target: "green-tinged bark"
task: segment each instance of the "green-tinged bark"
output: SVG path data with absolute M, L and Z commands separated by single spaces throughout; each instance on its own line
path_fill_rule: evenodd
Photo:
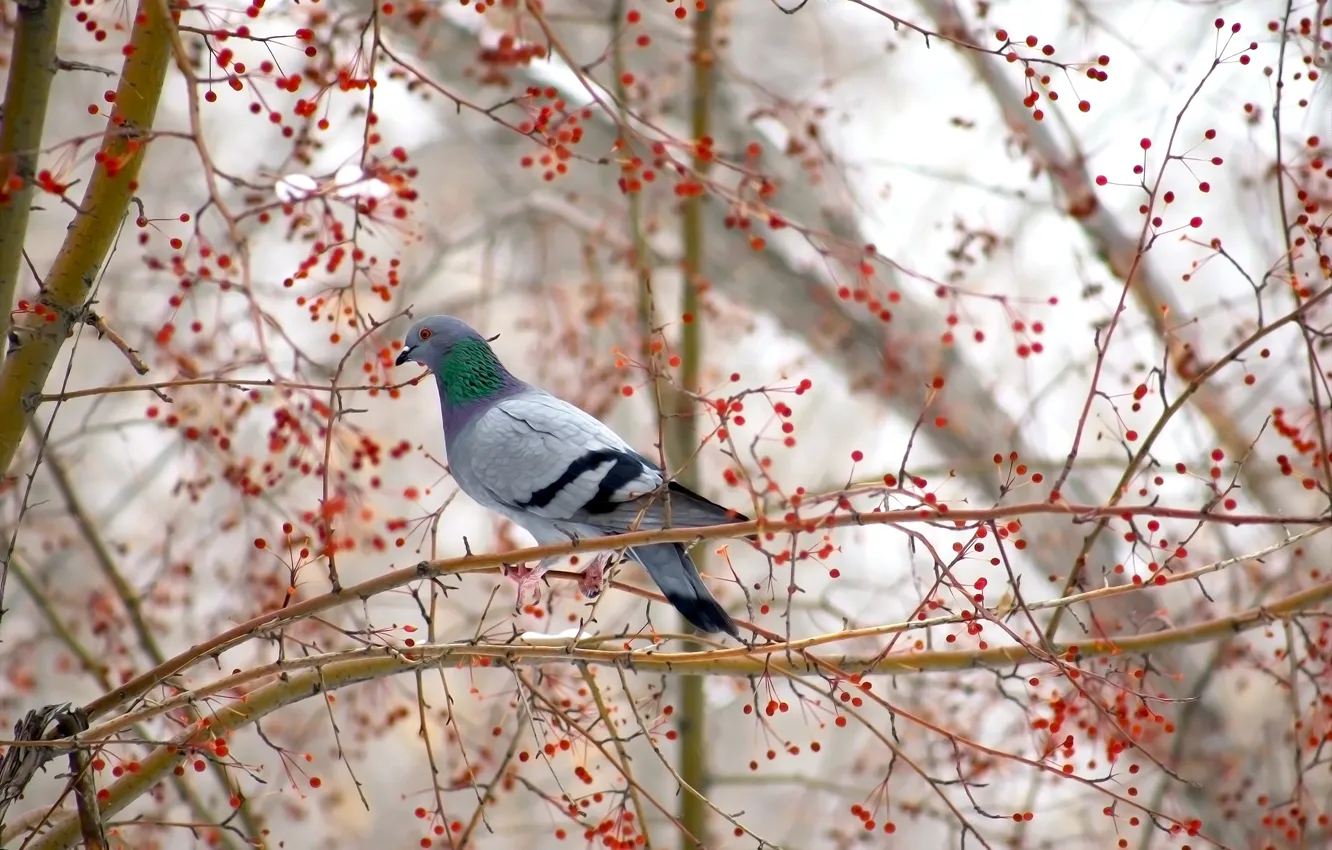
M 708 803 L 704 800 L 708 792 L 709 780 L 704 679 L 699 675 L 682 679 L 680 711 L 677 716 L 680 747 L 679 772 L 683 781 L 698 793 L 683 789 L 680 796 L 681 846 L 687 850 L 694 846 L 688 836 L 693 835 L 702 846 L 707 844 Z M 695 192 L 682 203 L 683 276 L 682 327 L 678 351 L 680 359 L 679 384 L 686 392 L 698 389 L 702 356 L 702 318 L 699 306 L 700 279 L 705 255 L 703 206 L 707 195 Z M 694 180 L 704 181 L 711 160 L 697 154 L 697 148 L 710 133 L 713 84 L 713 11 L 711 5 L 695 18 L 692 49 L 691 134 L 696 150 L 693 160 Z M 684 394 L 675 394 L 665 437 L 668 456 L 682 484 L 697 489 L 697 467 L 688 465 L 699 443 L 692 400 Z M 702 570 L 701 553 L 693 556 Z
M 52 83 L 56 70 L 56 50 L 63 0 L 19 0 L 16 6 L 17 19 L 10 57 L 10 69 L 0 127 L 0 291 L 0 364 L 5 360 L 11 317 L 23 269 L 22 252 L 34 187 L 37 161 Z
M 695 488 L 697 475 L 690 463 L 698 441 L 691 400 L 658 379 L 666 359 L 653 354 L 651 344 L 655 326 L 650 250 L 642 228 L 642 197 L 632 192 L 627 196 L 634 265 L 638 280 L 638 310 L 642 344 L 641 354 L 651 365 L 655 400 L 663 430 L 663 446 L 667 461 L 681 483 Z M 680 792 L 681 843 L 684 848 L 692 847 L 691 835 L 705 845 L 708 805 L 700 794 L 705 795 L 708 782 L 706 707 L 703 677 L 687 676 L 681 682 L 680 709 L 676 716 L 679 747 L 678 775 L 696 794 L 684 787 Z M 694 195 L 682 204 L 682 235 L 684 246 L 681 314 L 691 320 L 681 324 L 679 382 L 687 391 L 697 388 L 701 362 L 701 319 L 698 308 L 698 280 L 704 260 L 703 199 Z M 710 7 L 694 20 L 694 71 L 691 92 L 691 133 L 696 143 L 709 134 L 712 93 L 711 60 L 713 13 Z M 628 92 L 622 81 L 625 69 L 619 40 L 611 56 L 620 121 L 628 122 Z M 696 155 L 692 161 L 696 177 L 704 176 L 710 161 Z M 623 2 L 613 5 L 612 26 L 623 20 Z M 699 645 L 690 643 L 685 649 L 699 649 Z
M 73 325 L 81 319 L 91 287 L 114 242 L 133 194 L 146 149 L 147 136 L 153 125 L 171 53 L 171 25 L 164 4 L 151 0 L 140 2 L 116 93 L 115 108 L 104 135 L 97 164 L 60 250 L 44 282 L 45 288 L 38 301 L 56 320 L 35 321 L 16 328 L 20 344 L 0 370 L 0 472 L 8 471 L 24 434 L 26 420 Z

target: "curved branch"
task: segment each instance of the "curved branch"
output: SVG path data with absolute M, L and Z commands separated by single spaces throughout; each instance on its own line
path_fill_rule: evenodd
M 197 735 L 220 736 L 251 724 L 284 707 L 319 694 L 461 658 L 474 658 L 487 666 L 529 666 L 556 663 L 577 663 L 607 665 L 666 675 L 719 675 L 732 676 L 797 675 L 822 672 L 825 665 L 811 655 L 787 656 L 775 652 L 759 657 L 710 651 L 687 653 L 631 652 L 570 647 L 446 644 L 402 649 L 376 647 L 282 662 L 265 671 L 273 675 L 299 668 L 314 668 L 262 687 L 213 712 L 206 725 L 198 724 L 141 760 L 141 768 L 111 785 L 102 810 L 104 819 L 117 814 L 189 756 L 189 747 Z M 1291 618 L 1332 597 L 1332 581 L 1326 581 L 1259 607 L 1191 625 L 1148 634 L 1053 645 L 1052 655 L 1069 660 L 1111 655 L 1139 654 L 1204 642 Z M 839 660 L 840 672 L 903 675 L 982 668 L 1008 668 L 1047 661 L 1050 656 L 1034 654 L 1027 646 L 1016 645 L 979 650 L 929 651 Z M 67 810 L 43 837 L 29 845 L 34 850 L 56 850 L 72 846 L 79 839 L 78 815 Z M 66 743 L 81 745 L 110 736 L 128 724 L 117 721 L 96 727 Z M 164 704 L 125 717 L 138 721 L 145 712 L 159 713 L 170 709 Z M 180 698 L 198 699 L 218 687 L 218 683 Z M 18 836 L 18 830 L 0 837 L 0 845 Z
M 952 525 L 1039 515 L 1061 515 L 1083 522 L 1105 517 L 1128 517 L 1137 516 L 1221 522 L 1234 525 L 1332 526 L 1331 517 L 1272 517 L 1257 515 L 1224 515 L 1151 505 L 1103 507 L 1040 502 L 1008 506 L 993 509 L 941 511 L 933 508 L 833 514 L 815 518 L 787 520 L 761 519 L 702 528 L 677 528 L 636 532 L 492 554 L 421 562 L 415 565 L 394 570 L 352 586 L 259 615 L 173 657 L 84 707 L 90 719 L 105 715 L 127 701 L 139 697 L 166 677 L 179 673 L 205 657 L 214 656 L 261 633 L 275 630 L 295 621 L 354 600 L 363 600 L 414 581 L 445 576 L 494 572 L 502 564 L 539 561 L 544 558 L 587 552 L 610 551 L 652 542 L 676 542 L 691 543 L 707 539 L 742 538 L 750 535 L 804 532 L 841 527 L 946 522 Z

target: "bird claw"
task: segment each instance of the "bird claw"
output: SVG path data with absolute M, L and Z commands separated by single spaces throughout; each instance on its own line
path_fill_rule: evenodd
M 554 527 L 563 535 L 568 538 L 571 543 L 579 543 L 583 539 L 581 534 L 577 531 L 571 528 L 562 525 L 558 523 L 553 523 Z
M 525 604 L 524 600 L 529 589 L 535 589 L 535 597 L 534 602 L 539 602 L 541 594 L 539 583 L 545 571 L 539 567 L 535 568 L 530 568 L 523 565 L 513 565 L 503 564 L 501 568 L 501 574 L 515 583 L 517 587 L 516 594 L 516 606 L 521 607 Z
M 603 553 L 594 559 L 582 572 L 578 584 L 580 592 L 589 599 L 595 599 L 601 594 L 606 571 L 614 557 L 614 553 Z

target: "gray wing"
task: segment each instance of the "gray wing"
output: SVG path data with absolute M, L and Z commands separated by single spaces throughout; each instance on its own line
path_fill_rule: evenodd
M 635 451 L 605 425 L 581 409 L 545 393 L 526 393 L 498 402 L 475 422 L 470 431 L 467 449 L 472 481 L 504 507 L 555 522 L 590 525 L 609 531 L 631 529 L 649 502 L 642 498 L 661 488 L 663 477 L 660 469 Z M 660 526 L 645 518 L 640 527 L 649 528 Z

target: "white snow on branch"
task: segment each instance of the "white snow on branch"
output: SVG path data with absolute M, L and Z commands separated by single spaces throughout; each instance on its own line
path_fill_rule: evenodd
M 279 200 L 285 203 L 293 203 L 307 198 L 318 192 L 318 183 L 312 178 L 304 174 L 296 173 L 282 177 L 275 185 L 274 190 Z
M 274 186 L 274 192 L 282 203 L 296 203 L 326 192 L 342 199 L 380 200 L 392 194 L 394 190 L 385 182 L 367 174 L 356 164 L 347 164 L 338 170 L 330 183 L 323 187 L 314 177 L 301 173 L 288 174 L 279 179 Z
M 564 646 L 575 642 L 580 639 L 595 636 L 596 632 L 573 627 L 554 634 L 549 634 L 532 631 L 525 632 L 518 636 L 520 640 L 531 645 L 544 646 Z

